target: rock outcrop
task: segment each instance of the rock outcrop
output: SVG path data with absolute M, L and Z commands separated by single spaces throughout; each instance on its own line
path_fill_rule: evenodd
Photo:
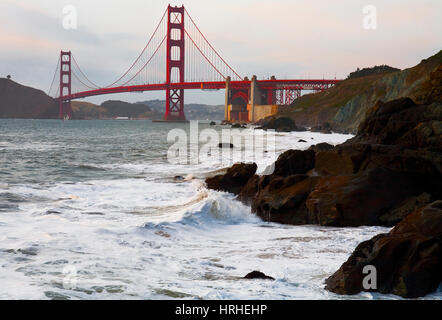
M 258 123 L 262 126 L 260 126 L 259 129 L 263 129 L 265 130 L 272 129 L 276 131 L 277 132 L 281 132 L 302 131 L 306 131 L 306 128 L 300 127 L 298 127 L 292 119 L 288 117 L 271 117 L 262 120 Z
M 207 179 L 208 188 L 233 192 L 238 195 L 238 199 L 252 206 L 252 211 L 266 221 L 293 224 L 318 224 L 328 226 L 350 226 L 373 225 L 393 226 L 414 210 L 442 197 L 442 139 L 441 135 L 442 105 L 437 103 L 418 105 L 408 98 L 402 98 L 385 103 L 379 102 L 367 112 L 367 118 L 361 123 L 357 136 L 341 145 L 335 147 L 325 144 L 315 146 L 305 151 L 289 150 L 279 156 L 274 166 L 274 171 L 271 175 L 255 176 L 256 167 L 248 167 L 247 174 L 241 174 L 239 180 L 232 180 L 232 173 L 239 170 L 238 165 L 233 166 L 226 175 Z
M 339 270 L 326 280 L 326 289 L 339 294 L 354 294 L 364 291 L 376 291 L 382 293 L 392 293 L 407 298 L 416 298 L 435 291 L 442 281 L 442 201 L 439 200 L 415 211 L 407 216 L 400 222 L 387 234 L 381 234 L 359 244 L 347 261 L 343 264 Z M 363 281 L 367 274 L 363 273 L 364 266 L 374 266 L 376 273 L 376 281 L 375 288 L 364 288 Z
M 220 191 L 225 191 L 230 192 L 235 194 L 239 194 L 242 188 L 246 185 L 249 180 L 255 173 L 257 169 L 257 165 L 254 163 L 248 164 L 242 163 L 235 164 L 227 170 L 226 174 L 221 175 L 217 175 L 206 179 L 206 183 L 208 188 Z
M 317 131 L 328 132 L 327 128 L 334 132 L 349 132 L 356 133 L 359 125 L 364 119 L 367 111 L 379 100 L 388 101 L 404 97 L 409 97 L 419 104 L 427 104 L 437 101 L 442 102 L 442 50 L 436 54 L 421 61 L 418 65 L 401 71 L 392 70 L 381 70 L 386 72 L 370 74 L 360 77 L 351 77 L 324 91 L 312 94 L 306 94 L 295 100 L 292 106 L 286 109 L 281 108 L 281 112 L 277 116 L 292 118 L 299 126 L 312 127 Z

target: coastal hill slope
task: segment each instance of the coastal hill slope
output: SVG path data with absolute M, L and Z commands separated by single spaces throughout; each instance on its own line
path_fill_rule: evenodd
M 58 101 L 49 96 L 41 90 L 22 85 L 12 80 L 4 78 L 0 78 L 0 118 L 48 119 L 58 119 Z M 130 103 L 117 100 L 108 100 L 99 105 L 89 102 L 72 100 L 73 119 L 107 119 L 115 117 L 127 117 L 141 119 L 163 119 L 165 108 L 165 100 L 152 100 L 135 103 Z M 224 106 L 220 106 L 200 104 L 185 104 L 185 110 L 186 118 L 190 120 L 220 120 L 224 118 Z
M 40 90 L 19 84 L 12 80 L 4 78 L 0 78 L 0 118 L 38 118 L 42 119 L 44 118 L 48 119 L 57 118 L 58 114 L 58 106 L 56 100 L 50 97 Z
M 309 127 L 322 126 L 327 123 L 331 126 L 332 130 L 339 132 L 345 131 L 356 132 L 359 125 L 365 117 L 367 110 L 379 100 L 386 102 L 405 96 L 412 98 L 417 103 L 426 103 L 430 101 L 441 101 L 441 92 L 434 91 L 435 83 L 442 81 L 442 51 L 431 57 L 423 60 L 416 66 L 400 71 L 386 68 L 386 72 L 376 73 L 364 76 L 348 78 L 327 91 L 304 95 L 295 101 L 292 106 L 282 110 L 278 116 L 287 116 L 293 119 L 298 125 Z

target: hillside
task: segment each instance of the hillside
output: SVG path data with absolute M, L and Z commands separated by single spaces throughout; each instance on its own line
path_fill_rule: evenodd
M 106 111 L 106 109 L 98 105 L 92 103 L 75 100 L 71 102 L 71 106 L 73 111 L 73 118 L 77 120 L 84 120 L 97 119 L 102 118 Z
M 224 120 L 224 105 L 217 105 L 195 104 L 185 104 L 185 113 L 186 119 L 191 120 Z M 165 100 L 149 100 L 147 101 L 142 101 L 137 103 L 145 104 L 151 108 L 151 109 L 164 114 L 166 104 Z
M 58 106 L 56 101 L 50 97 L 46 95 L 43 91 L 19 84 L 10 79 L 0 78 L 0 118 L 38 118 L 43 119 L 58 118 Z
M 22 85 L 6 78 L 0 78 L 0 118 L 21 118 L 44 119 L 58 119 L 58 102 L 40 90 Z M 116 117 L 126 117 L 140 119 L 162 119 L 165 111 L 165 100 L 152 100 L 135 103 L 130 103 L 117 100 L 109 100 L 104 102 L 100 105 L 82 101 L 72 100 L 73 119 L 82 119 L 86 120 L 91 119 L 106 119 Z M 224 106 L 207 105 L 203 104 L 185 104 L 185 110 L 186 118 L 190 120 L 222 120 L 224 117 Z
M 401 97 L 408 96 L 418 103 L 441 102 L 442 62 L 442 50 L 435 55 L 422 61 L 416 66 L 405 70 L 385 73 L 378 73 L 346 79 L 327 91 L 304 95 L 295 101 L 291 107 L 283 109 L 279 114 L 291 117 L 298 125 L 307 127 L 320 126 L 328 122 L 334 131 L 345 131 L 356 132 L 359 124 L 364 118 L 368 109 L 379 100 L 386 102 Z

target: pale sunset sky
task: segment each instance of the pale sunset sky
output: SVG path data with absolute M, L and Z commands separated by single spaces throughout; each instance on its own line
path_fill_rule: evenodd
M 99 84 L 106 85 L 119 77 L 127 69 L 142 50 L 168 4 L 185 6 L 201 30 L 225 60 L 242 76 L 256 75 L 260 78 L 267 78 L 272 75 L 281 78 L 344 78 L 357 68 L 386 64 L 403 69 L 413 66 L 442 49 L 442 0 L 375 0 L 371 1 L 349 0 L 318 0 L 314 1 L 300 0 L 216 0 L 184 0 L 177 2 L 158 0 L 57 0 L 0 0 L 0 78 L 10 74 L 14 81 L 47 91 L 50 85 L 60 50 L 71 50 L 84 71 L 90 79 Z M 85 101 L 97 103 L 110 99 L 118 99 L 132 102 L 153 99 L 164 99 L 164 92 L 146 92 L 141 94 L 120 94 L 90 98 Z M 223 92 L 212 93 L 187 90 L 186 103 L 224 104 Z M 78 15 L 78 28 L 74 30 L 64 30 L 62 23 L 64 16 L 62 10 L 65 5 L 74 5 Z M 363 8 L 367 5 L 374 5 L 377 11 L 377 28 L 373 30 L 364 30 L 362 23 L 364 17 Z

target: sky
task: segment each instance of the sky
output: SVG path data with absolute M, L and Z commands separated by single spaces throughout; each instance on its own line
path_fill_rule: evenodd
M 315 0 L 222 0 L 182 0 L 178 2 L 158 0 L 26 0 L 0 0 L 0 78 L 10 74 L 15 81 L 47 92 L 52 81 L 60 50 L 71 50 L 82 69 L 93 82 L 103 85 L 107 85 L 124 73 L 143 49 L 168 4 L 185 6 L 203 33 L 225 60 L 242 76 L 257 75 L 259 79 L 274 75 L 278 78 L 335 78 L 342 79 L 357 68 L 386 64 L 402 69 L 413 66 L 442 49 L 442 0 Z M 165 92 L 145 92 L 108 95 L 89 98 L 84 101 L 98 103 L 110 99 L 118 99 L 132 102 L 165 98 Z M 199 90 L 186 90 L 185 103 L 224 104 L 224 92 L 203 92 Z M 76 30 L 66 30 L 63 26 L 63 8 L 68 5 L 76 7 L 78 23 Z M 365 29 L 363 23 L 367 13 L 362 10 L 368 5 L 376 7 L 376 29 Z

